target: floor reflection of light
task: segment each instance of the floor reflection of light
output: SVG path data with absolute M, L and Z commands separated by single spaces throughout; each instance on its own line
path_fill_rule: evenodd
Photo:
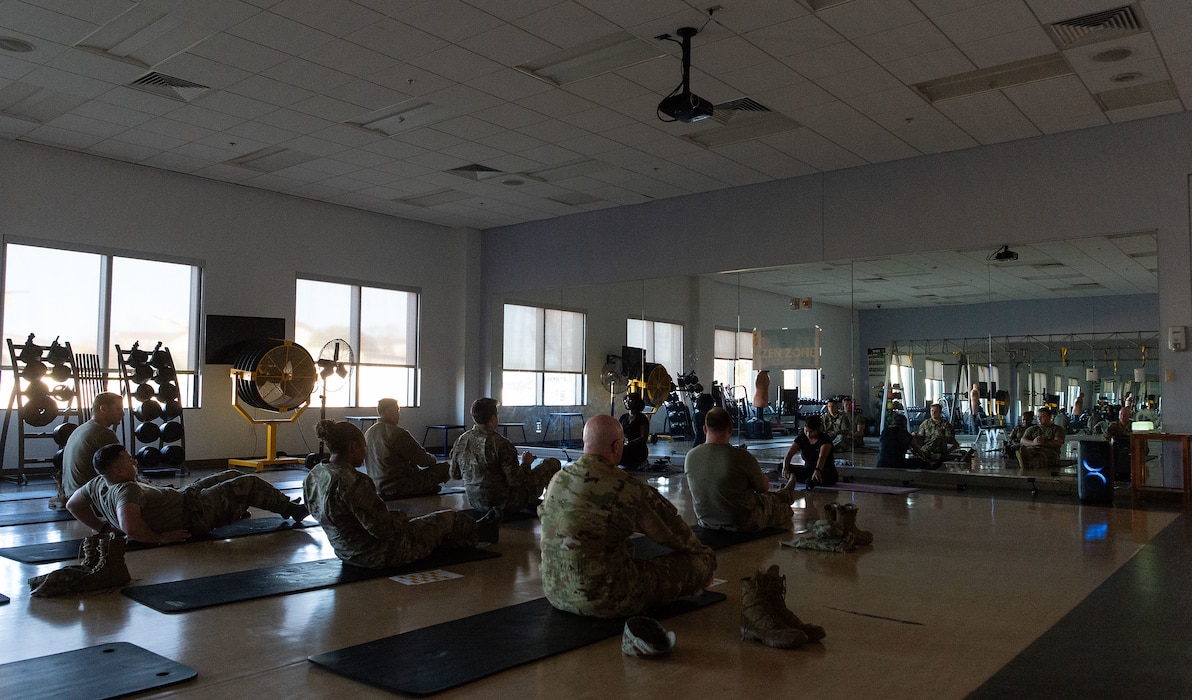
M 1088 524 L 1085 529 L 1084 537 L 1085 541 L 1103 541 L 1107 539 L 1109 526 L 1107 522 Z

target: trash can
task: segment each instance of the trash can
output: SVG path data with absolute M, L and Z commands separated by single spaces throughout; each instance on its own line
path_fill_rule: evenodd
M 1114 484 L 1111 457 L 1111 446 L 1102 439 L 1083 439 L 1078 441 L 1077 450 L 1077 480 L 1078 498 L 1082 504 L 1112 505 Z

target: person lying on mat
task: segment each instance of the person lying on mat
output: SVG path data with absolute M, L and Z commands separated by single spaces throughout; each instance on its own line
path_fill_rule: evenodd
M 412 518 L 399 511 L 390 512 L 367 476 L 356 469 L 363 464 L 367 451 L 365 436 L 352 423 L 321 420 L 316 424 L 316 434 L 326 444 L 330 453 L 328 460 L 317 465 L 307 474 L 304 483 L 304 497 L 313 517 L 319 521 L 337 556 L 349 564 L 370 568 L 399 566 L 425 557 L 438 547 L 472 547 L 480 540 L 496 542 L 499 514 L 491 513 L 478 522 L 462 512 L 443 510 Z
M 640 615 L 653 606 L 669 603 L 683 596 L 697 594 L 709 585 L 717 562 L 712 550 L 700 542 L 672 505 L 651 486 L 617 467 L 624 447 L 624 431 L 612 416 L 596 416 L 584 424 L 584 454 L 579 460 L 562 468 L 550 481 L 538 513 L 541 520 L 541 577 L 546 598 L 557 609 L 582 615 L 611 618 Z M 632 536 L 639 531 L 674 552 L 650 559 L 634 559 Z
M 292 502 L 280 491 L 262 479 L 233 470 L 225 470 L 198 480 L 182 489 L 162 487 L 137 481 L 137 463 L 121 444 L 103 446 L 94 454 L 93 465 L 98 475 L 73 493 L 67 502 L 67 508 L 79 521 L 100 532 L 116 530 L 139 542 L 158 544 L 179 542 L 244 518 L 247 507 L 257 507 L 300 522 L 309 512 L 302 504 Z
M 809 487 L 834 485 L 840 478 L 833 458 L 834 448 L 833 441 L 823 432 L 823 422 L 821 416 L 810 416 L 805 420 L 803 432 L 797 436 L 783 459 L 782 476 L 787 477 L 792 476 Z M 793 458 L 797 453 L 802 457 L 803 466 L 793 465 Z
M 792 476 L 781 489 L 771 493 L 769 481 L 762 471 L 757 460 L 745 449 L 731 446 L 732 421 L 724 408 L 713 408 L 706 416 L 704 430 L 707 437 L 706 442 L 687 453 L 685 460 L 685 470 L 698 523 L 705 528 L 746 532 L 762 530 L 771 527 L 790 528 L 792 519 L 791 505 L 795 498 L 796 479 Z
M 472 508 L 481 511 L 496 509 L 502 513 L 513 513 L 536 505 L 547 483 L 560 466 L 559 460 L 551 457 L 532 467 L 535 456 L 528 451 L 522 454 L 520 460 L 512 443 L 498 432 L 498 402 L 491 398 L 480 398 L 473 402 L 470 412 L 476 425 L 457 439 L 450 453 L 451 478 L 464 480 L 467 498 Z
M 378 402 L 378 420 L 365 434 L 367 453 L 365 465 L 368 476 L 373 480 L 377 492 L 385 500 L 438 494 L 441 484 L 450 478 L 449 465 L 445 462 L 440 463 L 405 429 L 399 425 L 400 407 L 396 399 L 384 398 Z

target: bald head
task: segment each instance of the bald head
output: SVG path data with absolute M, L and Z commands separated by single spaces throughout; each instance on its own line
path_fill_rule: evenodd
M 585 423 L 583 433 L 584 453 L 603 457 L 614 464 L 619 463 L 623 449 L 624 432 L 619 422 L 611 416 L 605 415 L 600 415 L 590 419 Z

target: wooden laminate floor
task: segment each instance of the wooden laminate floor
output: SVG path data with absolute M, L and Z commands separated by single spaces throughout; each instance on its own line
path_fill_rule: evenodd
M 1144 673 L 1164 658 L 1132 658 L 1130 645 L 1120 644 L 1122 621 L 1098 636 L 1098 607 L 1136 604 L 1137 588 L 1176 595 L 1186 587 L 1190 537 L 1178 512 L 1083 506 L 1073 497 L 1004 498 L 926 490 L 906 495 L 813 492 L 795 503 L 792 526 L 800 530 L 832 500 L 857 504 L 860 526 L 875 532 L 874 546 L 846 554 L 791 549 L 773 537 L 720 551 L 717 577 L 728 601 L 666 621 L 679 640 L 670 657 L 650 661 L 624 657 L 616 638 L 507 671 L 438 697 L 647 697 L 960 698 L 976 691 L 982 697 L 1128 697 L 1135 694 L 1105 682 L 1076 696 L 1072 678 L 1109 662 Z M 198 679 L 145 697 L 201 698 L 367 698 L 392 696 L 314 667 L 307 656 L 541 597 L 536 520 L 504 526 L 496 559 L 451 567 L 461 578 L 409 588 L 388 578 L 174 615 L 161 614 L 114 592 L 76 598 L 30 598 L 24 579 L 60 565 L 31 566 L 0 558 L 0 592 L 13 599 L 0 609 L 0 664 L 116 640 L 133 643 L 197 669 Z M 334 556 L 320 528 L 130 552 L 126 558 L 135 583 L 153 583 Z M 787 604 L 805 620 L 827 628 L 825 642 L 798 650 L 773 650 L 739 638 L 740 578 L 775 563 L 787 578 Z M 1188 606 L 1176 605 L 1166 612 L 1125 617 L 1136 635 L 1169 635 L 1171 645 L 1185 655 Z M 0 547 L 77 538 L 89 533 L 76 522 L 0 527 Z M 44 491 L 46 484 L 0 488 L 0 513 L 45 509 L 45 499 L 19 500 L 20 494 Z M 693 522 L 685 480 L 680 475 L 650 479 Z M 1146 693 L 1145 698 L 1188 696 L 1180 668 L 1175 680 Z M 418 509 L 465 506 L 462 494 L 418 499 Z M 273 482 L 297 482 L 304 473 L 280 470 L 263 474 Z M 1038 674 L 1020 686 L 1015 678 L 1026 672 Z M 1137 682 L 1125 670 L 1120 683 Z

